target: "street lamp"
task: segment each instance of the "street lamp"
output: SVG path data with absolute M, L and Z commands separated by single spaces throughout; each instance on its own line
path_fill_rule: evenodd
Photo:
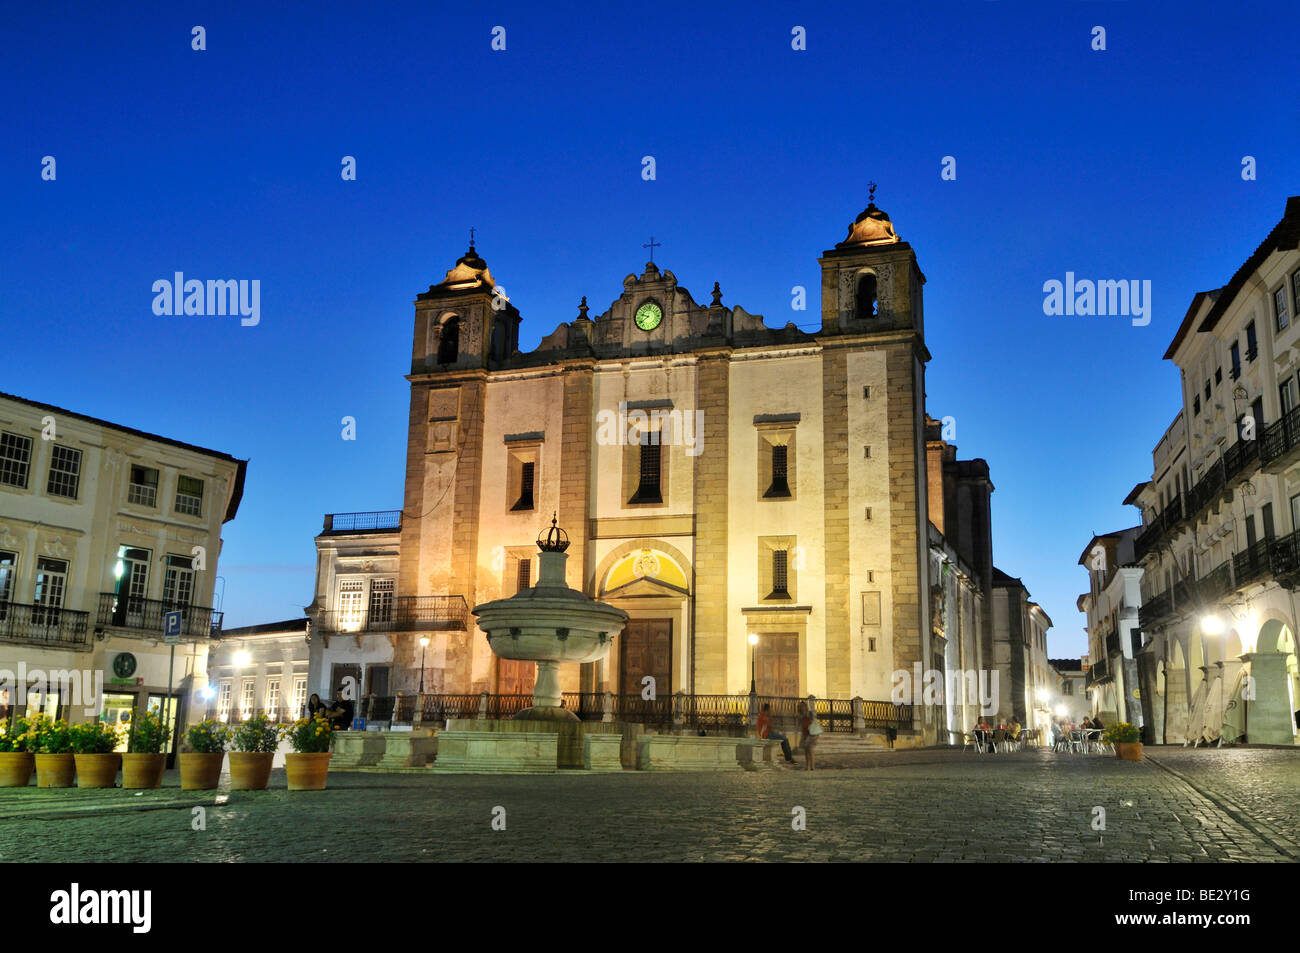
M 419 642 L 421 649 L 421 674 L 419 690 L 420 695 L 424 693 L 425 650 L 430 642 L 429 636 L 425 635 L 420 637 Z
M 758 639 L 758 635 L 751 633 L 748 637 L 748 641 L 750 646 L 751 664 L 751 686 L 750 691 L 751 695 L 756 694 L 756 661 L 755 656 Z
M 1212 615 L 1207 615 L 1201 618 L 1201 625 L 1205 634 L 1213 636 L 1221 634 L 1225 628 L 1222 621 L 1218 616 Z

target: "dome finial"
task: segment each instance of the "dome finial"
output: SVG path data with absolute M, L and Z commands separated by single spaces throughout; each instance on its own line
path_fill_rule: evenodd
M 539 537 L 537 544 L 541 552 L 548 552 L 562 553 L 566 551 L 570 544 L 570 540 L 564 530 L 557 526 L 557 513 L 553 513 L 551 527 L 543 537 Z

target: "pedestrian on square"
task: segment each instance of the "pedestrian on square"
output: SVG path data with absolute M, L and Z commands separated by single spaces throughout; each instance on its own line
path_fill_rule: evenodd
M 780 742 L 784 759 L 786 763 L 793 765 L 794 761 L 788 739 L 784 733 L 772 730 L 771 705 L 765 703 L 758 717 L 757 724 L 757 731 L 759 739 L 768 739 Z
M 810 771 L 814 770 L 814 749 L 817 739 L 823 730 L 806 703 L 801 701 L 798 706 L 798 712 L 800 720 L 801 735 L 800 746 L 804 754 L 805 762 L 805 770 Z

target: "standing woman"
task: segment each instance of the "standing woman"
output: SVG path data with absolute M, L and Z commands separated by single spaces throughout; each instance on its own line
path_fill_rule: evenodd
M 806 770 L 810 771 L 814 770 L 814 747 L 819 736 L 823 731 L 822 727 L 815 718 L 805 702 L 801 701 L 797 707 L 801 732 L 800 746 L 804 754 Z

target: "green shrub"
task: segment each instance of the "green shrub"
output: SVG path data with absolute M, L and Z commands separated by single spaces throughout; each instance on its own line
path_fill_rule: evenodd
M 260 714 L 250 718 L 234 728 L 232 732 L 232 750 L 239 752 L 273 752 L 277 750 L 279 739 L 279 729 L 266 715 Z
M 230 731 L 227 726 L 214 720 L 207 720 L 191 726 L 187 732 L 186 738 L 189 748 L 196 753 L 220 753 L 224 751 L 230 737 Z
M 1138 727 L 1126 722 L 1120 722 L 1104 730 L 1104 740 L 1112 745 L 1122 743 L 1135 743 L 1141 741 L 1141 731 Z
M 98 721 L 74 724 L 70 726 L 71 746 L 75 754 L 94 754 L 111 753 L 119 742 L 117 726 Z
M 128 753 L 157 754 L 162 752 L 165 744 L 168 730 L 161 717 L 153 711 L 134 713 L 130 723 L 128 741 Z

